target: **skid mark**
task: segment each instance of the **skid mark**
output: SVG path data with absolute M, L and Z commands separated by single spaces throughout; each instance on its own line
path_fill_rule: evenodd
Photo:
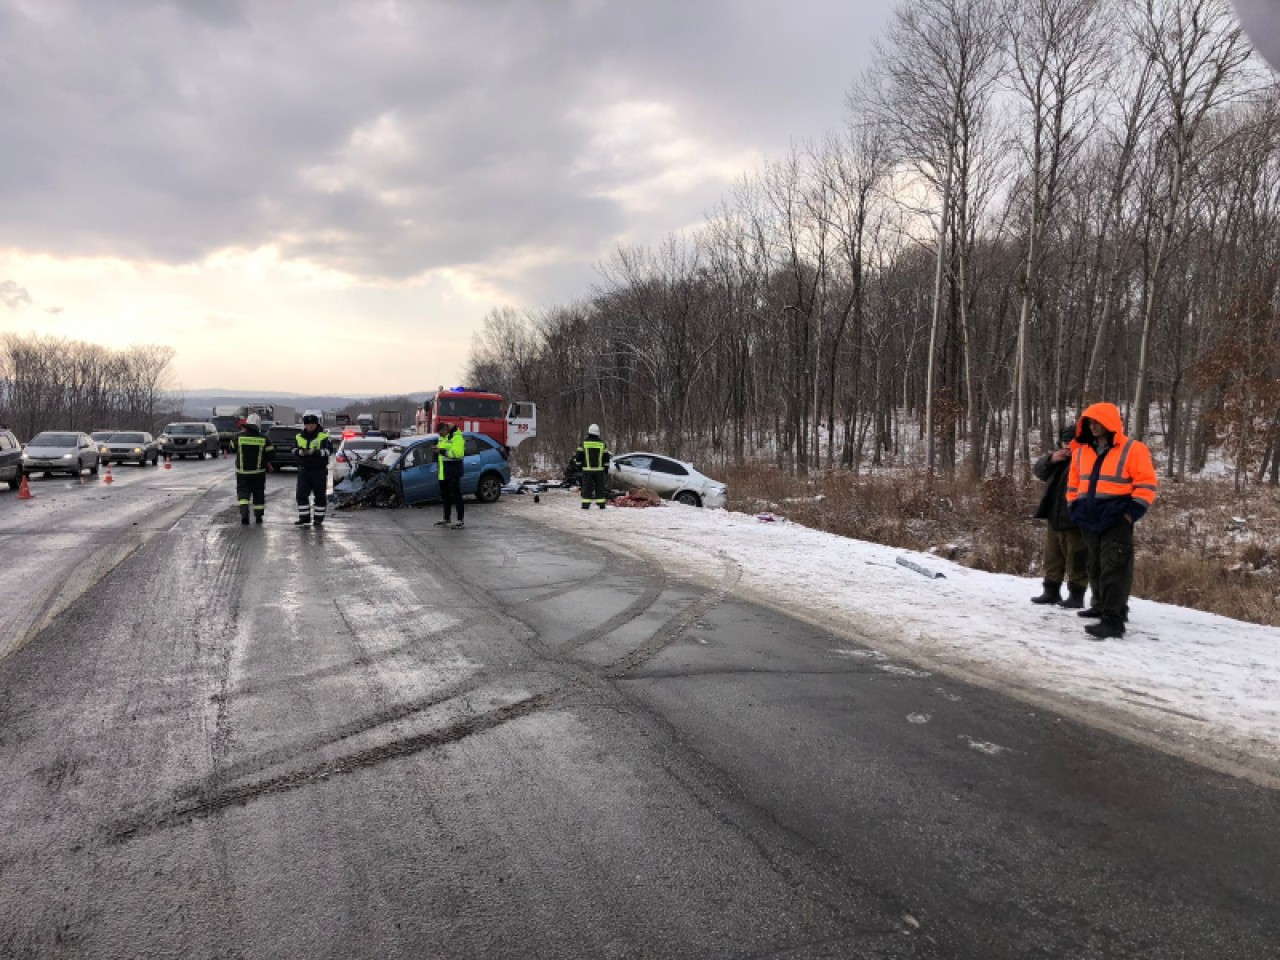
M 644 566 L 648 575 L 644 592 L 623 610 L 600 625 L 582 632 L 562 646 L 561 652 L 567 654 L 579 649 L 589 643 L 604 637 L 641 616 L 652 607 L 667 586 L 666 572 L 658 565 L 647 559 L 636 557 Z
M 388 761 L 409 756 L 486 732 L 550 706 L 563 696 L 563 691 L 558 690 L 533 696 L 439 729 L 399 739 L 335 759 L 315 764 L 302 770 L 233 787 L 216 787 L 199 800 L 179 806 L 170 812 L 154 819 L 119 823 L 109 828 L 109 837 L 117 842 L 179 826 L 264 797 L 282 794 L 340 775 L 366 769 Z
M 726 554 L 718 553 L 722 563 L 722 575 L 720 584 L 713 590 L 670 619 L 663 627 L 656 631 L 646 643 L 611 664 L 605 675 L 614 679 L 622 677 L 659 653 L 691 626 L 724 600 L 727 595 L 735 589 L 742 576 L 742 568 Z

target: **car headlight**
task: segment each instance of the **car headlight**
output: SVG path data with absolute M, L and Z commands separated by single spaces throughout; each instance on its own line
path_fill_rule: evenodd
M 73 459 L 76 455 L 68 452 L 67 454 L 61 455 L 60 459 Z
M 143 452 L 141 448 L 134 448 L 133 453 L 136 454 L 140 454 Z
M 97 449 L 99 449 L 99 453 L 100 453 L 104 454 L 109 452 L 107 447 L 105 446 L 101 446 Z

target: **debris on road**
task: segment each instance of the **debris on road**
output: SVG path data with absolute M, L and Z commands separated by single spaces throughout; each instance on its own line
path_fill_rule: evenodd
M 946 578 L 944 574 L 927 567 L 912 560 L 906 557 L 901 556 L 896 559 L 896 563 L 902 566 L 930 579 L 939 579 Z
M 624 495 L 615 496 L 608 502 L 613 507 L 641 508 L 662 506 L 663 502 L 660 496 L 652 490 L 640 488 L 630 490 Z

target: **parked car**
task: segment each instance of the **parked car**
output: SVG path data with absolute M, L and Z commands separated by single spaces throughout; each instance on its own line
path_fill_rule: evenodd
M 432 502 L 440 499 L 436 451 L 438 435 L 433 433 L 419 437 L 405 438 L 391 442 L 376 458 L 396 474 L 402 502 L 409 504 Z M 493 503 L 500 498 L 503 486 L 510 482 L 510 469 L 501 444 L 486 435 L 465 431 L 464 471 L 461 486 L 463 495 L 474 495 L 480 502 Z
M 6 482 L 11 490 L 20 488 L 23 473 L 22 460 L 22 447 L 15 434 L 6 429 L 0 429 L 0 482 Z
M 167 425 L 159 438 L 162 451 L 166 456 L 182 458 L 193 456 L 203 460 L 206 456 L 217 456 L 219 449 L 219 436 L 217 428 L 210 422 L 175 422 Z
M 612 458 L 608 472 L 610 488 L 623 491 L 636 488 L 646 488 L 664 497 L 687 505 L 723 508 L 727 502 L 727 487 L 697 471 L 692 464 L 649 452 L 632 452 Z
M 332 481 L 336 484 L 348 476 L 353 462 L 368 457 L 374 457 L 391 443 L 385 438 L 367 438 L 358 436 L 343 437 L 336 451 L 331 467 Z
M 98 444 L 100 459 L 103 464 L 133 462 L 144 467 L 149 461 L 153 465 L 157 464 L 162 454 L 161 443 L 148 432 L 118 432 L 111 435 L 107 441 Z
M 302 431 L 302 425 L 276 425 L 265 430 L 269 445 L 275 447 L 269 460 L 271 469 L 279 470 L 285 467 L 299 469 L 299 459 L 294 450 L 297 435 Z
M 46 477 L 56 472 L 63 472 L 77 477 L 85 469 L 96 475 L 99 469 L 99 456 L 97 448 L 90 436 L 84 433 L 65 431 L 48 431 L 35 435 L 22 453 L 22 469 L 25 474 L 43 473 Z

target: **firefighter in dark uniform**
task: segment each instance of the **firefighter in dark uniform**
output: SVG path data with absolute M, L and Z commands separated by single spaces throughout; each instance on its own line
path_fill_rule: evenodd
M 246 420 L 239 433 L 232 439 L 232 453 L 235 458 L 236 488 L 241 524 L 249 524 L 251 504 L 255 521 L 259 524 L 263 522 L 265 510 L 265 493 L 267 465 L 274 448 L 260 430 L 261 420 L 259 414 L 251 414 Z
M 437 449 L 439 486 L 443 503 L 443 519 L 436 522 L 435 526 L 464 529 L 464 505 L 461 488 L 461 482 L 464 470 L 465 438 L 462 432 L 453 424 L 446 423 L 440 427 Z M 451 524 L 451 508 L 456 506 L 457 520 Z
M 606 508 L 606 474 L 611 455 L 606 446 L 600 438 L 600 427 L 593 423 L 588 427 L 587 435 L 580 444 L 575 454 L 574 461 L 581 469 L 581 508 L 588 511 L 593 503 L 601 509 Z
M 329 461 L 333 451 L 330 436 L 321 428 L 318 416 L 310 414 L 302 418 L 303 430 L 295 436 L 294 451 L 298 458 L 299 467 L 296 488 L 296 499 L 298 507 L 298 518 L 294 523 L 299 526 L 313 524 L 317 527 L 323 525 L 326 512 Z

